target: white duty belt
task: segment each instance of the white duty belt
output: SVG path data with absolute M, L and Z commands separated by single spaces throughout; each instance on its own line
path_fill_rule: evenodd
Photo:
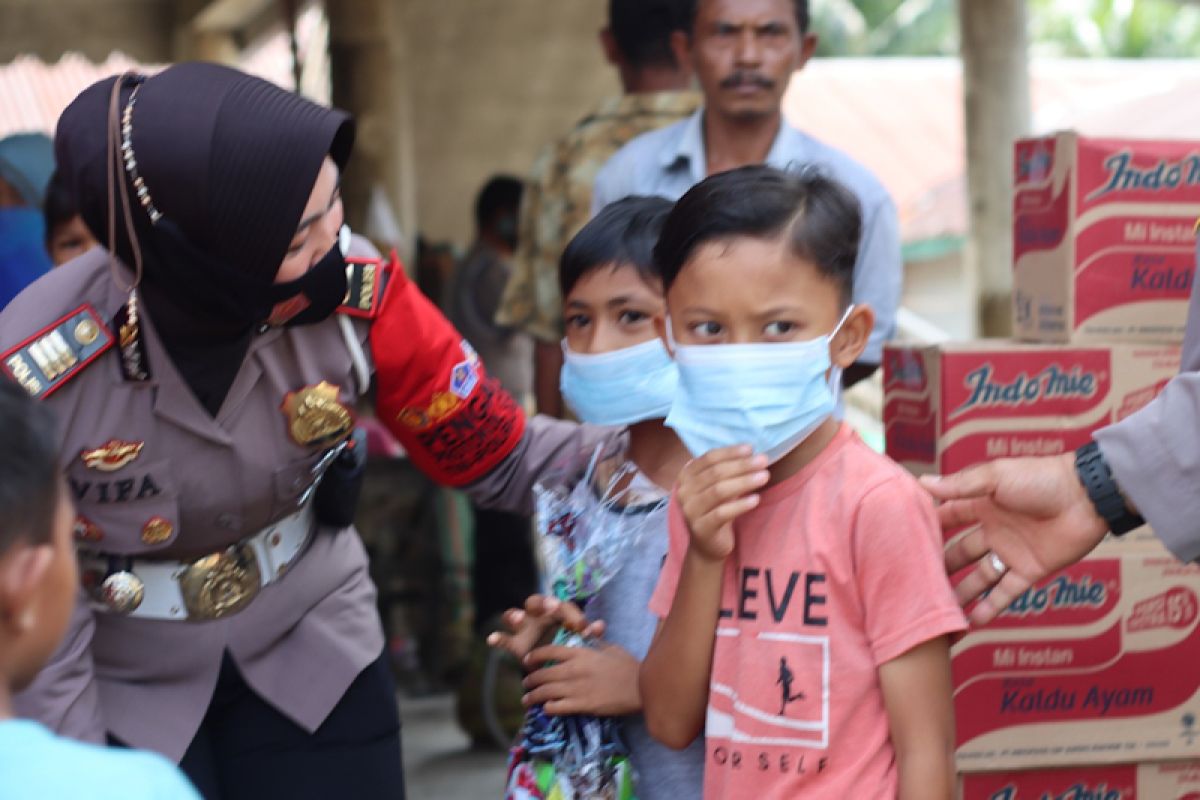
M 311 503 L 306 503 L 302 509 L 223 550 L 189 561 L 169 561 L 121 558 L 103 554 L 81 553 L 80 561 L 85 587 L 95 609 L 136 618 L 185 621 L 208 621 L 228 616 L 246 607 L 263 587 L 279 580 L 306 549 L 315 529 L 315 519 Z M 123 569 L 113 570 L 114 562 L 121 563 Z

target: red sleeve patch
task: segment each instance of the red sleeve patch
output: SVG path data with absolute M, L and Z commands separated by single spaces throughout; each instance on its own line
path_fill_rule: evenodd
M 371 346 L 377 372 L 377 416 L 405 447 L 414 464 L 441 483 L 458 486 L 468 484 L 484 476 L 512 451 L 523 434 L 525 421 L 522 409 L 486 372 L 476 353 L 439 311 L 401 272 L 397 272 L 371 330 Z

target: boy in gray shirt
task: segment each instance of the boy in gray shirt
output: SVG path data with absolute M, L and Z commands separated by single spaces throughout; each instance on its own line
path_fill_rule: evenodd
M 674 751 L 651 739 L 642 720 L 637 670 L 652 640 L 657 620 L 646 608 L 667 551 L 666 507 L 670 489 L 689 454 L 674 433 L 662 424 L 676 390 L 676 370 L 653 325 L 665 312 L 662 284 L 651 254 L 671 202 L 659 198 L 634 198 L 617 201 L 592 220 L 565 249 L 560 266 L 566 335 L 561 383 L 564 399 L 583 422 L 613 427 L 611 437 L 600 445 L 605 458 L 598 469 L 582 471 L 603 488 L 616 473 L 623 502 L 606 508 L 607 525 L 644 528 L 639 544 L 625 552 L 619 571 L 588 605 L 589 621 L 578 607 L 539 594 L 529 598 L 523 610 L 511 609 L 504 617 L 510 633 L 492 633 L 488 643 L 512 652 L 532 671 L 526 679 L 526 705 L 543 704 L 546 714 L 588 714 L 624 717 L 623 729 L 636 773 L 635 788 L 639 800 L 669 800 L 700 796 L 704 754 L 700 738 L 683 751 Z M 601 638 L 595 648 L 536 646 L 558 624 Z M 576 458 L 579 464 L 592 464 L 593 447 Z

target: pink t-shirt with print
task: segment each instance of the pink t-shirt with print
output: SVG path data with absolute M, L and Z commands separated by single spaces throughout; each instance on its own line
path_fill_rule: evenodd
M 804 470 L 763 492 L 760 505 L 735 521 L 736 546 L 725 567 L 707 714 L 704 798 L 742 800 L 885 798 L 897 795 L 897 771 L 878 674 L 879 666 L 932 638 L 965 629 L 965 619 L 954 598 L 942 565 L 941 535 L 930 500 L 911 477 L 898 466 L 870 449 L 845 425 L 830 444 Z M 670 548 L 649 609 L 665 618 L 675 594 L 688 541 L 686 523 L 674 497 L 670 508 Z

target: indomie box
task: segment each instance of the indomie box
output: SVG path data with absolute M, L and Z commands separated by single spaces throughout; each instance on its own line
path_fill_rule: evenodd
M 1075 767 L 994 774 L 966 775 L 961 779 L 959 800 L 1200 800 L 1200 761 L 1172 761 L 1166 762 L 1089 767 Z
M 1071 132 L 1018 141 L 1015 146 L 1014 235 L 1014 333 L 1018 338 L 1036 341 L 1088 343 L 1112 341 L 1177 343 L 1182 341 L 1195 260 L 1194 224 L 1200 213 L 1200 142 L 1089 139 Z
M 892 344 L 884 350 L 884 422 L 888 455 L 916 473 L 950 473 L 986 460 L 1002 457 L 1051 455 L 1069 452 L 1088 442 L 1093 431 L 1129 416 L 1150 401 L 1180 369 L 1179 347 L 1132 345 L 1073 347 L 1023 344 L 995 340 L 925 346 Z
M 1200 628 L 1200 565 L 1180 563 L 1158 545 L 1128 544 L 1102 546 L 1095 555 L 1068 568 L 1019 596 L 993 623 L 969 633 L 952 647 L 958 768 L 966 773 L 1078 764 L 1124 763 L 1194 757 L 1200 749 Z

